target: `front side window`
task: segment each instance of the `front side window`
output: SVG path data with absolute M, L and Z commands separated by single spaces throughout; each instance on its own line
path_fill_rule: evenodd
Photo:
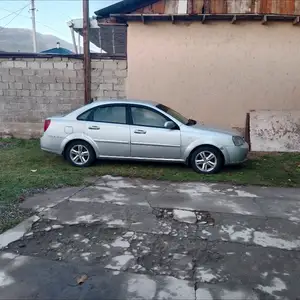
M 120 106 L 99 106 L 92 111 L 90 116 L 89 117 L 90 121 L 98 122 L 111 123 L 126 124 L 126 106 L 122 106 L 118 105 Z
M 168 114 L 180 122 L 184 124 L 186 124 L 190 121 L 185 117 L 181 115 L 181 114 L 174 110 L 164 105 L 160 104 L 159 103 L 156 107 Z
M 141 107 L 131 107 L 131 113 L 132 117 L 133 125 L 145 126 L 152 127 L 159 127 L 163 128 L 166 121 L 167 123 L 168 119 L 159 113 L 147 108 Z

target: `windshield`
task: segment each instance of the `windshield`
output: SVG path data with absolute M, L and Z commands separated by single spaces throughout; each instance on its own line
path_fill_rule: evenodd
M 160 104 L 159 103 L 156 107 L 161 110 L 168 114 L 180 122 L 184 124 L 188 124 L 189 123 L 189 119 L 186 118 L 179 113 L 172 109 L 164 105 Z

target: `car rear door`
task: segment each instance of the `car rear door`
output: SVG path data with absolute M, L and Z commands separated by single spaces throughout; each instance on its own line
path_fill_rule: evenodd
M 96 107 L 91 110 L 90 114 L 87 114 L 87 117 L 85 129 L 85 134 L 92 138 L 98 146 L 99 150 L 99 155 L 109 157 L 130 157 L 130 129 L 129 125 L 127 121 L 127 116 L 126 105 L 118 104 L 110 104 L 108 105 L 100 105 Z
M 168 129 L 164 127 L 165 122 L 171 120 L 158 111 L 150 107 L 139 105 L 130 105 L 129 111 L 131 144 L 131 156 L 139 158 L 160 159 L 180 159 L 181 155 L 181 136 L 179 127 L 175 129 Z

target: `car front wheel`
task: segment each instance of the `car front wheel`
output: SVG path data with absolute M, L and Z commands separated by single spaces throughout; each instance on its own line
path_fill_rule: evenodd
M 213 147 L 205 146 L 201 147 L 200 147 L 193 152 L 191 158 L 191 165 L 194 171 L 204 174 L 213 174 L 218 173 L 221 169 L 223 165 L 223 159 L 221 154 L 220 151 Z
M 73 165 L 79 167 L 87 167 L 91 165 L 95 160 L 96 159 L 94 150 L 88 142 L 77 140 L 79 141 L 74 141 L 69 144 L 66 150 L 65 155 L 69 162 Z

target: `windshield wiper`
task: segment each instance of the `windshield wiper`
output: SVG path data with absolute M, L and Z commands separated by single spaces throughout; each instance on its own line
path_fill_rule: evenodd
M 185 124 L 188 126 L 197 124 L 197 122 L 196 121 L 192 119 L 188 119 L 188 122 Z

